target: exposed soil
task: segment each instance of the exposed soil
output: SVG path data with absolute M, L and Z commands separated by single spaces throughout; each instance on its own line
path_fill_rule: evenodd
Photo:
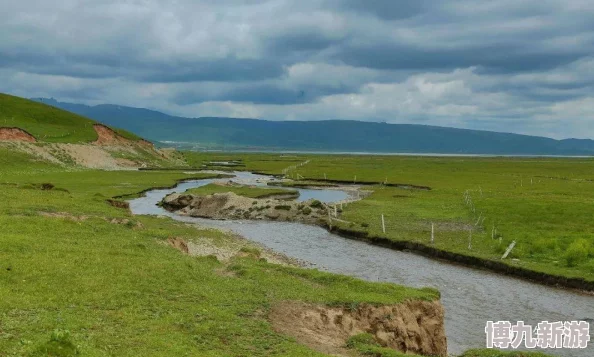
M 93 127 L 96 132 L 98 136 L 97 140 L 92 143 L 98 145 L 113 146 L 128 145 L 133 143 L 133 141 L 123 137 L 110 128 L 104 125 L 100 124 L 94 124 Z
M 29 142 L 35 142 L 37 141 L 34 136 L 23 130 L 19 128 L 5 127 L 0 127 L 0 141 L 6 141 Z
M 154 149 L 154 144 L 151 142 L 144 139 L 142 139 L 137 142 L 137 144 L 140 146 L 146 149 Z M 164 157 L 165 155 L 165 153 L 161 153 L 163 154 Z
M 392 348 L 404 353 L 415 353 L 423 355 L 442 356 L 447 356 L 447 344 L 444 326 L 444 312 L 441 302 L 411 301 L 396 305 L 378 306 L 362 304 L 355 309 L 340 307 L 333 307 L 289 301 L 274 305 L 270 312 L 269 319 L 276 331 L 290 336 L 309 347 L 324 353 L 343 355 L 349 355 L 344 346 L 350 337 L 363 333 L 371 334 L 379 344 L 385 347 Z
M 165 197 L 162 202 L 164 208 L 182 215 L 215 219 L 239 219 L 262 220 L 289 221 L 317 224 L 326 217 L 328 210 L 323 204 L 316 205 L 313 200 L 302 202 L 288 201 L 269 198 L 259 199 L 247 198 L 230 192 L 228 193 L 218 193 L 206 196 L 174 193 Z
M 189 254 L 189 249 L 187 244 L 182 238 L 174 237 L 170 237 L 172 238 L 168 238 L 168 244 L 174 248 L 175 248 L 185 254 Z
M 110 170 L 134 169 L 147 166 L 150 155 L 156 160 L 180 161 L 171 154 L 166 155 L 159 150 L 153 148 L 152 144 L 145 141 L 131 141 L 122 137 L 123 142 L 116 138 L 112 145 L 107 144 L 107 141 L 101 141 L 105 144 L 46 143 L 38 143 L 31 141 L 10 141 L 4 140 L 0 135 L 0 145 L 9 149 L 24 152 L 31 155 L 40 160 L 46 161 L 66 166 L 74 164 L 88 168 Z M 139 158 L 133 160 L 117 156 L 128 156 L 131 158 Z M 9 137 L 5 135 L 4 138 Z
M 112 199 L 108 199 L 107 201 L 111 206 L 122 209 L 129 210 L 130 208 L 129 202 Z
M 221 244 L 216 244 L 208 238 L 198 238 L 190 240 L 185 240 L 179 237 L 171 237 L 167 239 L 167 244 L 185 254 L 198 257 L 215 256 L 221 262 L 227 262 L 234 257 L 240 256 L 251 256 L 258 259 L 262 258 L 271 263 L 285 265 L 300 265 L 297 261 L 265 248 L 255 248 L 240 237 L 235 236 L 233 240 L 227 241 Z M 243 249 L 247 247 L 250 248 L 248 253 Z
M 115 158 L 107 151 L 101 147 L 96 145 L 74 144 L 56 144 L 52 145 L 55 149 L 63 152 L 67 155 L 78 165 L 89 168 L 115 170 L 125 168 L 134 168 L 139 166 L 139 165 L 129 160 L 119 158 Z

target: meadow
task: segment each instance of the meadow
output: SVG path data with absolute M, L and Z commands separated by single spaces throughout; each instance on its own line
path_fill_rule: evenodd
M 402 170 L 397 159 L 391 158 L 381 162 L 373 158 L 259 154 L 172 153 L 162 157 L 143 151 L 132 154 L 115 150 L 110 155 L 160 167 L 156 170 L 101 171 L 81 168 L 70 156 L 58 155 L 60 164 L 53 164 L 22 151 L 17 143 L 1 143 L 0 148 L 0 328 L 0 356 L 326 356 L 275 331 L 268 319 L 268 311 L 278 303 L 289 300 L 355 309 L 362 303 L 377 305 L 394 304 L 409 300 L 437 300 L 440 292 L 430 288 L 414 289 L 387 283 L 374 283 L 297 267 L 272 264 L 265 261 L 260 247 L 225 232 L 177 222 L 168 218 L 131 215 L 121 200 L 137 196 L 150 188 L 171 187 L 181 180 L 215 177 L 192 169 L 205 167 L 218 168 L 211 162 L 241 160 L 233 167 L 219 167 L 226 170 L 243 169 L 298 177 L 348 180 L 353 173 L 363 180 L 380 180 L 387 168 L 392 180 L 408 179 L 412 182 L 432 180 L 428 173 L 438 171 L 430 161 L 417 162 Z M 477 190 L 469 177 L 465 185 L 454 186 L 446 178 L 431 191 L 424 192 L 379 186 L 369 186 L 374 192 L 369 198 L 346 207 L 343 213 L 358 228 L 378 232 L 377 216 L 380 211 L 387 216 L 390 236 L 424 240 L 426 221 L 468 223 L 473 215 L 461 204 L 458 190 Z M 24 99 L 0 94 L 0 126 L 21 128 L 35 136 L 41 146 L 53 143 L 87 143 L 98 139 L 91 120 Z M 171 246 L 171 240 L 201 243 L 223 248 L 242 246 L 230 260 L 219 261 L 216 256 L 192 257 Z M 381 347 L 367 336 L 361 335 L 348 340 L 347 347 L 354 356 L 403 357 L 401 353 Z M 464 357 L 486 357 L 513 356 L 502 352 L 478 350 L 466 353 Z M 439 244 L 460 239 L 453 229 L 451 235 L 441 234 Z M 274 192 L 248 189 L 238 193 L 257 196 Z M 584 263 L 578 258 L 569 272 L 580 271 Z M 136 135 L 115 129 L 127 139 L 139 139 Z M 398 204 L 405 195 L 411 196 L 407 206 Z M 397 233 L 396 228 L 412 225 L 407 232 Z M 452 164 L 446 161 L 440 168 L 446 171 Z M 476 199 L 475 206 L 491 204 Z M 220 188 L 202 188 L 211 193 Z
M 203 174 L 187 174 L 171 171 L 102 171 L 59 167 L 0 147 L 0 226 L 0 356 L 167 356 L 325 356 L 287 337 L 274 332 L 265 315 L 269 308 L 279 301 L 295 300 L 332 305 L 355 306 L 360 303 L 391 304 L 410 299 L 435 300 L 440 294 L 432 289 L 412 289 L 391 284 L 369 283 L 352 278 L 292 267 L 270 264 L 257 258 L 258 249 L 244 242 L 253 256 L 239 256 L 222 263 L 212 256 L 199 258 L 182 254 L 166 244 L 168 238 L 177 237 L 190 241 L 207 241 L 222 245 L 237 239 L 224 232 L 179 223 L 167 218 L 132 216 L 128 211 L 108 204 L 105 200 L 117 196 L 133 194 L 149 188 L 170 186 L 181 179 L 210 177 Z
M 337 181 L 368 184 L 363 188 L 374 192 L 363 200 L 344 206 L 340 218 L 352 223 L 334 223 L 351 230 L 360 231 L 397 241 L 411 241 L 429 244 L 444 250 L 499 261 L 510 244 L 515 241 L 516 245 L 504 261 L 510 265 L 561 276 L 582 278 L 594 282 L 594 234 L 592 227 L 594 212 L 591 207 L 594 200 L 594 159 L 586 158 L 429 157 L 395 156 L 312 155 L 185 153 L 186 158 L 195 164 L 209 160 L 242 160 L 248 170 L 278 175 L 285 171 L 288 178 L 330 182 Z M 383 213 L 387 232 L 383 232 L 381 217 Z M 425 186 L 431 190 L 416 189 L 412 186 Z M 430 243 L 433 224 L 434 242 Z

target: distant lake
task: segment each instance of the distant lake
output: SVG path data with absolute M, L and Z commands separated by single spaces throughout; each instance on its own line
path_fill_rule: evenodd
M 265 153 L 288 154 L 300 154 L 304 155 L 308 154 L 321 155 L 346 155 L 369 156 L 409 156 L 432 157 L 475 157 L 494 158 L 498 157 L 511 158 L 594 158 L 592 155 L 555 155 L 533 154 L 469 154 L 447 153 L 441 153 L 385 152 L 331 151 L 287 150 L 236 148 L 212 149 L 201 147 L 197 143 L 182 142 L 164 141 L 160 142 L 166 146 L 173 146 L 181 150 L 205 152 L 240 153 Z

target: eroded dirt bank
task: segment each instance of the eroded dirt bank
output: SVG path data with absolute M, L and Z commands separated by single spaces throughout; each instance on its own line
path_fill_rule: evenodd
M 74 164 L 87 168 L 112 170 L 129 169 L 134 169 L 150 165 L 157 166 L 162 162 L 172 162 L 179 165 L 183 164 L 175 154 L 169 151 L 165 151 L 154 148 L 153 144 L 145 140 L 136 141 L 125 138 L 106 126 L 97 124 L 92 127 L 97 133 L 98 139 L 91 143 L 59 143 L 39 142 L 30 134 L 20 128 L 0 128 L 0 142 L 2 146 L 32 155 L 39 159 L 50 162 L 67 166 Z
M 0 141 L 9 141 L 24 142 L 28 142 L 33 143 L 37 141 L 35 137 L 24 130 L 19 128 L 7 127 L 0 127 Z
M 289 201 L 269 198 L 257 199 L 244 197 L 230 192 L 228 193 L 220 193 L 204 196 L 174 193 L 165 197 L 161 203 L 164 208 L 181 215 L 215 219 L 240 219 L 286 221 L 299 222 L 313 224 L 321 224 L 328 214 L 327 206 L 318 201 L 312 200 L 301 202 Z
M 406 353 L 413 353 L 430 356 L 447 356 L 447 344 L 444 326 L 444 311 L 440 301 L 409 301 L 398 305 L 374 306 L 367 304 L 360 304 L 356 308 L 332 307 L 291 301 L 280 303 L 272 308 L 269 317 L 270 321 L 277 332 L 291 336 L 300 342 L 323 353 L 346 354 L 345 345 L 350 337 L 364 333 L 371 334 L 380 345 Z

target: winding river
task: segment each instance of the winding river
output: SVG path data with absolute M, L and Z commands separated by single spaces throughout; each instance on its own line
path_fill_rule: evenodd
M 518 279 L 429 259 L 415 254 L 388 249 L 353 240 L 349 240 L 330 233 L 323 228 L 297 223 L 262 221 L 220 221 L 175 215 L 155 205 L 167 194 L 205 185 L 215 180 L 207 179 L 180 183 L 175 189 L 158 189 L 147 192 L 145 196 L 130 201 L 130 207 L 133 214 L 164 215 L 177 220 L 217 228 L 229 229 L 246 238 L 278 252 L 305 262 L 311 266 L 325 271 L 352 276 L 371 281 L 389 282 L 416 287 L 430 286 L 440 290 L 446 313 L 445 323 L 449 354 L 458 354 L 470 348 L 485 348 L 485 321 L 509 320 L 513 322 L 521 320 L 528 324 L 536 325 L 539 321 L 566 321 L 590 319 L 594 318 L 594 297 L 571 291 L 544 286 Z M 335 202 L 348 198 L 348 193 L 341 191 L 300 189 L 300 200 L 315 198 L 325 202 Z M 588 349 L 563 349 L 543 351 L 555 355 L 567 357 L 594 357 L 594 335 Z M 237 171 L 234 181 L 265 186 L 268 177 Z M 594 334 L 594 325 L 590 330 Z

